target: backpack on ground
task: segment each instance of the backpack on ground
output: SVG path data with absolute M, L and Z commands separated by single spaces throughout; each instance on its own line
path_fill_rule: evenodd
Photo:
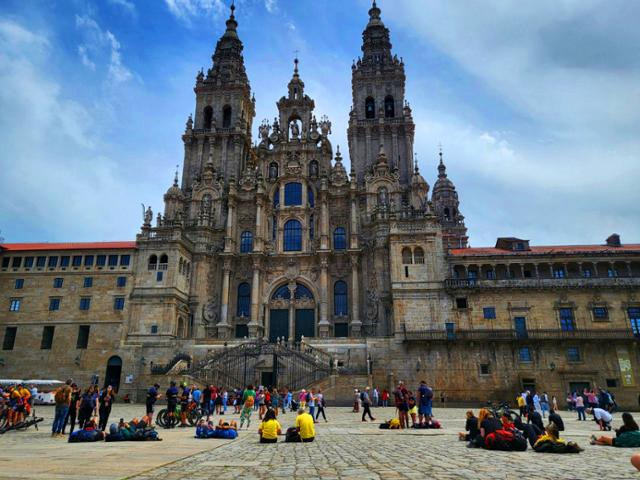
M 301 442 L 301 438 L 299 434 L 299 433 L 295 427 L 291 427 L 287 429 L 285 436 L 285 442 L 289 443 L 292 442 Z

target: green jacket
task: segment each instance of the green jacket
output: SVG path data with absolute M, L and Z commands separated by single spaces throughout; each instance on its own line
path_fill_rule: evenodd
M 623 448 L 634 447 L 640 447 L 640 431 L 628 431 L 622 433 L 615 438 L 614 446 Z

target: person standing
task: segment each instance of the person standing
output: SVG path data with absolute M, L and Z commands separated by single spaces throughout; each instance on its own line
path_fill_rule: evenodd
M 71 400 L 71 381 L 69 378 L 63 386 L 58 388 L 54 396 L 55 404 L 55 414 L 52 429 L 52 437 L 62 436 L 62 432 L 69 409 L 69 405 Z
M 29 388 L 30 394 L 29 403 L 31 407 L 33 407 L 35 402 L 36 397 L 38 393 L 38 389 L 35 385 L 31 384 Z
M 70 429 L 69 434 L 73 433 L 75 427 L 77 415 L 80 403 L 81 391 L 74 382 L 71 386 L 71 396 L 69 408 L 66 420 L 61 433 L 66 434 L 65 430 L 68 423 Z
M 360 403 L 360 393 L 358 389 L 354 389 L 354 400 L 353 413 L 359 413 Z
M 374 407 L 378 407 L 379 405 L 379 392 L 377 388 L 375 387 L 374 386 L 373 393 L 373 405 Z
M 83 429 L 85 425 L 90 419 L 94 409 L 94 402 L 93 398 L 95 385 L 91 385 L 81 396 L 80 401 L 80 405 L 78 409 L 78 425 L 79 429 Z
M 170 387 L 166 390 L 167 408 L 168 416 L 170 420 L 168 423 L 170 428 L 174 428 L 176 422 L 175 418 L 179 392 L 175 381 L 170 381 Z
M 381 397 L 382 401 L 382 406 L 384 407 L 388 407 L 389 393 L 387 390 L 388 389 L 383 389 Z
M 547 392 L 543 392 L 542 396 L 540 398 L 540 404 L 543 417 L 544 418 L 546 418 L 546 412 L 549 412 L 550 408 L 549 402 L 549 398 Z
M 370 388 L 367 386 L 361 394 L 361 400 L 363 409 L 362 416 L 362 422 L 366 422 L 365 416 L 368 415 L 371 421 L 375 421 L 375 418 L 372 416 L 370 408 L 371 406 L 371 400 L 369 394 Z
M 317 421 L 320 415 L 321 413 L 326 424 L 327 420 L 327 417 L 326 419 L 325 411 L 326 403 L 324 395 L 321 390 L 318 390 L 318 392 L 316 396 L 317 410 L 316 417 L 315 415 L 315 420 Z
M 418 416 L 418 421 L 421 426 L 426 426 L 430 422 L 432 415 L 432 411 L 433 391 L 426 383 L 426 381 L 422 380 L 418 388 L 419 401 Z
M 99 401 L 99 429 L 106 432 L 108 420 L 111 412 L 112 406 L 115 396 L 112 385 L 110 385 L 101 393 Z
M 256 393 L 251 384 L 246 387 L 243 393 L 242 400 L 243 407 L 240 416 L 240 427 L 241 429 L 245 421 L 247 422 L 247 428 L 249 428 L 251 416 L 255 402 Z
M 228 392 L 225 388 L 222 393 L 222 403 L 223 415 L 227 415 L 226 414 L 228 403 Z
M 552 397 L 552 409 L 557 412 L 558 410 L 558 405 L 557 398 L 554 394 Z
M 398 385 L 394 393 L 395 405 L 398 412 L 401 430 L 409 427 L 408 413 L 409 409 L 408 402 L 409 398 L 408 391 L 401 380 Z
M 577 395 L 575 401 L 575 408 L 578 414 L 578 421 L 586 421 L 584 399 L 581 395 Z
M 533 401 L 534 407 L 536 411 L 537 412 L 542 415 L 543 413 L 541 406 L 540 396 L 539 396 L 537 392 L 535 392 L 533 396 Z
M 146 414 L 149 419 L 149 424 L 152 424 L 154 410 L 154 406 L 160 395 L 158 391 L 160 387 L 156 382 L 147 392 L 145 403 L 146 405 Z
M 212 384 L 204 388 L 202 392 L 201 401 L 201 407 L 203 411 L 206 416 L 206 421 L 208 422 L 210 418 L 211 412 L 211 396 Z
M 315 423 L 315 419 L 314 415 L 316 406 L 316 401 L 315 390 L 311 389 L 307 396 L 307 401 L 309 409 L 309 413 L 314 420 Z

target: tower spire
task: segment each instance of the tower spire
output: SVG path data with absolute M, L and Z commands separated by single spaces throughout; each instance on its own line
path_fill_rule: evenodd
M 439 173 L 438 177 L 440 178 L 444 178 L 447 176 L 446 173 L 446 167 L 443 162 L 443 157 L 442 146 L 443 145 L 439 144 L 439 160 L 438 171 Z
M 177 187 L 178 185 L 178 175 L 179 165 L 176 165 L 176 169 L 174 179 L 174 181 L 173 185 Z

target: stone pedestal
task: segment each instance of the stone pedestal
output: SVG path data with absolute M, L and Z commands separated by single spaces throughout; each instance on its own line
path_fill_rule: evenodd
M 360 337 L 362 333 L 362 322 L 358 321 L 352 321 L 350 324 L 350 336 L 355 337 Z
M 329 337 L 330 325 L 329 323 L 319 323 L 318 328 L 318 336 L 321 338 L 327 338 Z
M 260 338 L 262 335 L 262 328 L 258 323 L 254 323 L 252 322 L 248 324 L 249 336 L 251 338 Z
M 227 324 L 218 324 L 217 327 L 217 337 L 221 339 L 227 339 L 231 338 L 232 332 L 232 326 Z

